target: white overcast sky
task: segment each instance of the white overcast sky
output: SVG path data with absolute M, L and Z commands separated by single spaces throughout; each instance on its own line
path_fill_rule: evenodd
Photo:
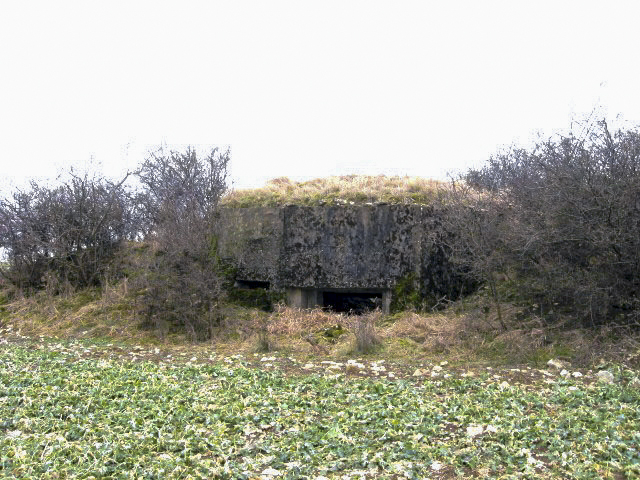
M 486 1 L 269 0 L 191 1 L 63 1 L 0 0 L 0 165 L 4 184 L 35 176 L 52 178 L 60 169 L 94 160 L 111 177 L 135 166 L 149 150 L 163 143 L 171 148 L 229 146 L 232 153 L 231 171 L 235 187 L 257 186 L 276 176 L 299 179 L 350 173 L 412 175 L 438 178 L 480 163 L 503 145 L 527 142 L 537 130 L 547 135 L 569 127 L 572 119 L 594 110 L 640 125 L 640 1 Z

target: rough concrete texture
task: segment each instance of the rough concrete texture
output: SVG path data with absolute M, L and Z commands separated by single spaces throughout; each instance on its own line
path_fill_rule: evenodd
M 373 205 L 369 206 L 340 206 L 318 207 L 290 206 L 279 208 L 222 208 L 218 243 L 220 255 L 237 266 L 237 279 L 268 281 L 274 289 L 307 289 L 369 290 L 391 291 L 399 282 L 410 278 L 423 295 L 435 297 L 446 295 L 450 298 L 458 289 L 456 276 L 452 273 L 439 241 L 442 237 L 437 216 L 431 207 L 411 205 Z M 301 303 L 309 304 L 308 299 Z
M 412 272 L 419 273 L 422 231 L 422 224 L 427 214 L 421 207 L 383 205 L 379 206 L 335 207 L 286 207 L 284 211 L 284 234 L 279 277 L 288 286 L 326 288 L 392 288 L 398 278 Z

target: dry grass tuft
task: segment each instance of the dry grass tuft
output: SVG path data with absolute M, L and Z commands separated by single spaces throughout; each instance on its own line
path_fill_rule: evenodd
M 353 350 L 360 353 L 369 353 L 381 344 L 381 339 L 376 330 L 376 324 L 380 322 L 382 314 L 379 310 L 363 315 L 349 315 L 323 310 L 319 308 L 307 310 L 303 310 L 279 305 L 268 321 L 267 331 L 270 335 L 289 338 L 300 338 L 309 343 L 316 352 L 325 354 L 329 353 L 328 345 L 322 345 L 322 340 L 315 336 L 320 332 L 324 332 L 338 328 L 345 327 L 354 334 L 355 340 Z M 345 343 L 341 341 L 337 343 Z
M 424 351 L 435 354 L 454 354 L 465 352 L 474 354 L 485 348 L 488 342 L 500 335 L 500 329 L 492 322 L 486 318 L 479 318 L 477 312 L 473 312 L 457 315 L 452 310 L 445 313 L 423 314 L 412 312 L 407 312 L 394 316 L 394 322 L 381 332 L 383 338 L 399 338 L 408 339 L 422 346 Z
M 381 319 L 381 312 L 378 310 L 362 315 L 353 317 L 350 323 L 355 336 L 355 341 L 354 348 L 357 353 L 370 353 L 375 350 L 377 346 L 381 344 L 381 340 L 377 334 L 375 325 Z
M 502 333 L 498 335 L 486 345 L 485 352 L 489 357 L 494 357 L 502 362 L 515 364 L 526 363 L 538 355 L 544 344 L 544 336 L 541 330 L 536 329 L 532 330 L 522 329 L 515 329 Z
M 254 342 L 254 351 L 257 353 L 266 353 L 277 350 L 274 342 L 272 338 L 266 330 L 261 330 L 256 334 Z
M 284 335 L 295 336 L 317 331 L 337 325 L 347 325 L 347 316 L 342 314 L 323 310 L 319 308 L 308 310 L 300 309 L 279 305 L 269 319 L 267 329 L 268 333 L 275 335 Z
M 380 203 L 403 204 L 432 204 L 443 198 L 448 184 L 436 180 L 417 177 L 349 175 L 347 176 L 333 176 L 301 182 L 296 182 L 284 177 L 273 179 L 261 188 L 231 191 L 222 198 L 222 205 L 234 207 L 280 206 L 290 204 L 311 206 L 324 205 L 356 205 Z
M 633 328 L 610 326 L 592 330 L 576 329 L 555 332 L 554 336 L 557 343 L 563 345 L 571 355 L 566 358 L 576 365 L 583 365 L 588 366 L 600 364 L 607 361 L 625 364 L 632 368 L 640 368 L 640 332 Z
M 384 332 L 384 337 L 408 338 L 418 343 L 424 344 L 427 348 L 440 344 L 450 344 L 459 343 L 460 340 L 468 335 L 470 326 L 467 317 L 463 316 L 454 316 L 450 314 L 447 315 L 439 313 L 430 315 L 411 312 L 407 312 L 395 317 L 395 322 L 388 327 Z M 475 331 L 475 326 L 471 328 Z

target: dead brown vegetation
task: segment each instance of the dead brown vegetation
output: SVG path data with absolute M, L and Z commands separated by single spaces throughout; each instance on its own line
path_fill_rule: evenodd
M 346 325 L 347 321 L 346 315 L 325 310 L 319 308 L 313 309 L 301 309 L 277 305 L 273 314 L 271 314 L 268 320 L 268 332 L 273 335 L 282 335 L 293 336 L 321 330 L 336 325 Z
M 640 339 L 632 332 L 623 332 L 612 328 L 595 330 L 546 327 L 535 316 L 523 323 L 521 308 L 510 304 L 502 304 L 502 314 L 508 328 L 505 332 L 497 321 L 496 312 L 484 310 L 481 297 L 474 302 L 454 306 L 445 311 L 433 313 L 403 312 L 390 317 L 374 311 L 364 316 L 350 316 L 320 309 L 302 310 L 279 305 L 273 313 L 223 304 L 224 319 L 207 343 L 207 348 L 231 354 L 285 351 L 311 359 L 319 357 L 338 360 L 365 353 L 383 359 L 410 364 L 447 359 L 451 364 L 468 365 L 474 364 L 503 365 L 535 364 L 543 367 L 549 358 L 559 358 L 575 365 L 590 366 L 603 361 L 615 361 L 634 366 L 640 365 Z M 121 341 L 186 345 L 192 340 L 184 331 L 164 332 L 140 328 L 143 322 L 142 305 L 137 304 L 135 282 L 124 280 L 106 287 L 83 290 L 65 296 L 49 295 L 45 292 L 30 296 L 15 296 L 1 306 L 0 321 L 2 326 L 13 325 L 13 331 L 33 337 L 41 336 L 64 338 L 106 338 Z

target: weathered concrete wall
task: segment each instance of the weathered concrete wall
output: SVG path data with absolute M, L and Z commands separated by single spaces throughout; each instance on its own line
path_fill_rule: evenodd
M 286 289 L 289 303 L 304 308 L 322 304 L 322 291 L 376 291 L 382 294 L 384 310 L 388 310 L 391 299 L 391 292 L 398 283 L 410 279 L 425 297 L 453 296 L 458 289 L 456 276 L 448 266 L 447 258 L 438 240 L 444 233 L 439 231 L 439 219 L 430 207 L 411 205 L 373 205 L 369 206 L 338 206 L 320 207 L 288 206 L 280 208 L 222 208 L 218 245 L 220 255 L 232 262 L 237 268 L 237 279 L 268 281 L 273 288 Z
M 279 273 L 280 282 L 288 286 L 324 288 L 378 288 L 385 289 L 392 288 L 398 278 L 413 272 L 419 275 L 424 216 L 428 214 L 420 207 L 396 205 L 380 205 L 378 206 L 308 207 L 289 206 L 284 209 L 283 245 Z

